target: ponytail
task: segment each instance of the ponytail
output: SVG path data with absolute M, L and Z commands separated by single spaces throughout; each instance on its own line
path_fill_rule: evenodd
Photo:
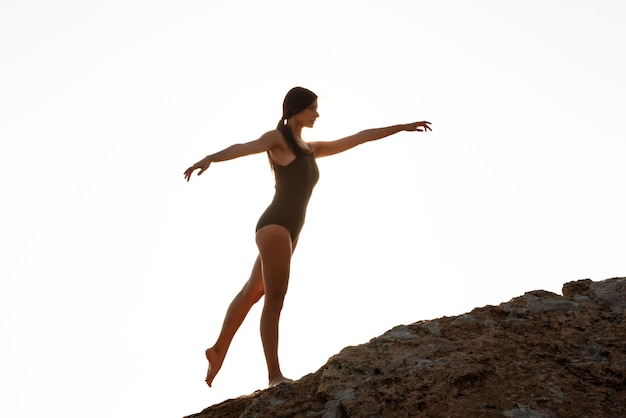
M 301 148 L 298 144 L 295 138 L 291 129 L 287 124 L 287 118 L 282 118 L 279 122 L 277 126 L 277 130 L 281 132 L 287 143 L 292 152 L 297 155 L 303 155 L 307 153 L 307 151 Z
M 300 147 L 297 142 L 290 127 L 286 124 L 289 118 L 305 109 L 313 103 L 317 99 L 317 95 L 311 91 L 302 87 L 293 87 L 286 95 L 283 102 L 283 115 L 277 125 L 277 130 L 281 132 L 287 144 L 291 150 L 296 156 L 308 154 L 307 150 Z M 273 169 L 273 163 L 270 157 L 270 162 Z

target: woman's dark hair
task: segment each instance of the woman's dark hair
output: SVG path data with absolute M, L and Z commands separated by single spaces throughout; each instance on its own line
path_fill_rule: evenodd
M 277 126 L 277 130 L 281 132 L 286 140 L 289 147 L 296 155 L 308 153 L 307 151 L 301 148 L 294 137 L 291 129 L 287 124 L 287 120 L 294 115 L 304 110 L 312 104 L 317 99 L 317 95 L 308 89 L 301 87 L 293 87 L 286 95 L 283 102 L 283 115 Z

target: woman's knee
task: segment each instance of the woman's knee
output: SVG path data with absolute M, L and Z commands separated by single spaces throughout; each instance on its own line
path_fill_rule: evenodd
M 264 296 L 264 305 L 273 307 L 276 309 L 281 309 L 288 289 L 288 272 L 280 275 L 281 277 L 274 276 L 265 278 L 264 283 L 265 283 Z
M 263 286 L 253 285 L 248 283 L 244 287 L 240 292 L 240 297 L 248 301 L 252 304 L 254 304 L 260 300 L 264 295 L 264 291 Z
M 253 267 L 250 277 L 241 290 L 239 296 L 248 300 L 252 300 L 255 304 L 264 294 L 264 287 L 262 274 L 261 270 L 261 266 L 260 257 L 258 257 Z
M 266 292 L 264 302 L 264 309 L 281 312 L 283 306 L 286 293 L 286 289 L 284 292 L 278 291 Z

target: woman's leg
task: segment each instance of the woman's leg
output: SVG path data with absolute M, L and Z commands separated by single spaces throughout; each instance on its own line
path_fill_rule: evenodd
M 240 292 L 235 296 L 228 309 L 225 316 L 221 331 L 215 344 L 210 348 L 206 350 L 206 356 L 209 363 L 206 380 L 207 384 L 211 386 L 213 380 L 220 369 L 231 342 L 236 332 L 239 328 L 251 308 L 264 294 L 264 287 L 261 268 L 261 259 L 259 255 L 256 260 L 249 279 L 245 284 Z
M 286 228 L 278 225 L 268 225 L 257 231 L 256 239 L 260 256 L 265 296 L 260 325 L 260 332 L 268 369 L 269 387 L 288 380 L 281 373 L 278 357 L 279 320 L 285 295 L 288 287 L 290 264 L 293 248 L 290 233 Z

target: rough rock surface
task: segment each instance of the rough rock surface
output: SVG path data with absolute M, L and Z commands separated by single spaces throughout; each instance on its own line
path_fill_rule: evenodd
M 626 278 L 616 278 L 598 282 L 583 280 L 565 284 L 561 296 L 541 290 L 533 291 L 498 306 L 487 306 L 463 315 L 398 326 L 365 344 L 346 348 L 330 359 L 321 369 L 294 382 L 214 405 L 188 418 L 229 417 L 317 417 L 323 418 L 368 417 L 508 417 L 512 418 L 585 417 L 626 417 L 626 325 L 624 319 L 626 304 Z

